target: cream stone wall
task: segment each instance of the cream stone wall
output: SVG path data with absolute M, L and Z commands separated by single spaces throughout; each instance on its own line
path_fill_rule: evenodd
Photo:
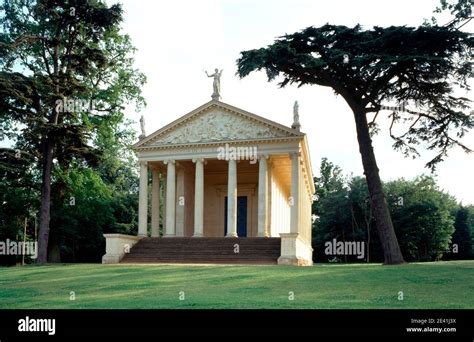
M 272 167 L 271 171 L 271 207 L 270 211 L 271 219 L 270 232 L 270 236 L 275 237 L 280 237 L 280 233 L 290 233 L 290 208 L 288 199 L 290 195 L 287 189 L 283 185 L 282 181 L 277 173 L 276 173 Z

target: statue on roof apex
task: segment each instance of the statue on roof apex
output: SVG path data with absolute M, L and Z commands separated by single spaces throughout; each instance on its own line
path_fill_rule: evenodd
M 212 96 L 211 96 L 213 100 L 219 100 L 221 97 L 221 92 L 220 79 L 223 71 L 222 68 L 219 72 L 218 68 L 216 68 L 214 74 L 210 75 L 206 70 L 205 72 L 208 77 L 212 77 L 214 78 L 213 83 L 213 92 Z

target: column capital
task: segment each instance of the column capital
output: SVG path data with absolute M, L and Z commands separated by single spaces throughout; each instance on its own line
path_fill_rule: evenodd
M 162 161 L 164 162 L 163 163 L 166 165 L 169 163 L 171 164 L 175 164 L 177 162 L 173 159 L 166 159 Z
M 263 159 L 268 160 L 269 158 L 269 154 L 263 154 L 259 155 L 258 159 L 261 160 Z
M 297 151 L 299 152 L 291 152 L 289 153 L 290 157 L 301 157 L 301 152 Z
M 202 162 L 200 163 L 205 163 L 205 159 L 203 158 L 193 158 L 192 161 L 193 163 Z
M 141 166 L 148 166 L 148 161 L 142 160 L 138 160 L 138 165 Z

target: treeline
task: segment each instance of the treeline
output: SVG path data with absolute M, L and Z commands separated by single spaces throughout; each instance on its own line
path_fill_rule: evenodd
M 109 125 L 99 130 L 95 144 L 102 152 L 96 166 L 88 166 L 75 162 L 67 171 L 56 165 L 54 175 L 49 262 L 99 262 L 105 250 L 103 234 L 113 232 L 136 235 L 137 229 L 138 179 L 133 155 L 128 147 L 134 139 L 133 132 Z M 431 261 L 443 259 L 472 259 L 474 255 L 472 248 L 474 237 L 474 206 L 463 206 L 453 197 L 439 189 L 433 177 L 421 176 L 413 180 L 398 179 L 384 184 L 398 240 L 406 261 Z M 314 258 L 315 262 L 383 262 L 383 254 L 371 209 L 365 178 L 345 176 L 340 168 L 323 158 L 319 177 L 314 178 L 318 200 L 313 203 L 313 212 L 316 216 L 313 225 L 313 238 Z M 27 167 L 12 156 L 7 164 L 17 167 L 0 167 L 0 241 L 23 241 L 25 220 L 27 225 L 25 241 L 35 241 L 40 192 L 40 181 L 37 169 Z M 334 239 L 339 242 L 365 242 L 364 259 L 358 259 L 356 255 L 325 255 L 327 243 L 331 243 Z M 21 256 L 0 256 L 0 264 L 11 265 L 21 261 Z
M 135 138 L 135 134 L 127 120 L 122 117 L 114 120 L 105 120 L 96 126 L 93 144 L 96 149 L 96 163 L 88 164 L 75 159 L 66 167 L 58 163 L 54 163 L 52 190 L 50 233 L 50 241 L 48 249 L 48 262 L 100 262 L 105 250 L 105 240 L 102 234 L 110 232 L 137 235 L 138 174 L 134 154 L 130 147 Z M 26 158 L 16 158 L 12 152 L 19 148 L 18 144 L 13 148 L 0 149 L 0 241 L 37 241 L 40 198 L 41 175 L 39 168 L 33 167 Z M 22 256 L 0 255 L 0 265 L 13 265 L 22 261 Z M 33 258 L 27 257 L 25 262 L 34 263 Z
M 433 261 L 443 259 L 472 259 L 474 255 L 472 246 L 474 241 L 474 205 L 464 206 L 458 203 L 454 197 L 441 190 L 436 183 L 435 177 L 421 176 L 411 180 L 400 179 L 384 183 L 387 199 L 399 244 L 406 261 Z M 314 258 L 316 262 L 383 262 L 383 255 L 371 208 L 366 182 L 363 177 L 345 176 L 340 168 L 324 158 L 321 163 L 320 176 L 314 178 L 318 200 L 313 203 L 313 238 Z M 355 255 L 339 254 L 327 254 L 327 247 L 334 239 L 338 242 L 364 242 L 365 252 L 362 260 Z

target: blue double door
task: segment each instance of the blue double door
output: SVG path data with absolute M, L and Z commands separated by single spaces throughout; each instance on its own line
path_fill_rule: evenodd
M 237 233 L 238 237 L 247 237 L 247 196 L 237 196 Z M 228 215 L 227 214 L 228 210 L 227 199 L 227 195 L 224 200 L 225 200 L 225 208 L 224 231 L 224 236 L 228 235 L 227 234 L 227 219 Z

